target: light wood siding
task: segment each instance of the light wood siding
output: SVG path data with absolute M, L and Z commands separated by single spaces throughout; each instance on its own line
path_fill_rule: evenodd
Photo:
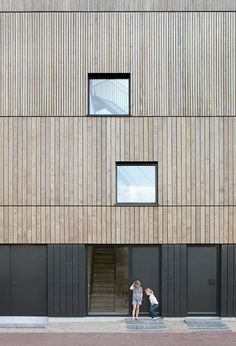
M 29 118 L 25 117 L 11 118 L 0 118 L 1 143 L 0 200 L 0 242 L 49 243 L 69 242 L 88 243 L 195 243 L 235 242 L 235 204 L 236 182 L 235 166 L 236 158 L 236 139 L 233 135 L 236 129 L 236 118 L 195 117 L 125 118 Z M 115 161 L 158 161 L 158 198 L 160 207 L 115 207 Z
M 236 13 L 223 12 L 211 13 L 157 13 L 139 12 L 85 13 L 0 13 L 0 243 L 98 243 L 111 244 L 210 243 L 236 243 L 235 211 L 236 205 L 236 64 Z M 87 77 L 89 72 L 131 72 L 131 107 L 133 117 L 87 117 Z M 126 207 L 116 206 L 116 188 L 115 161 L 158 161 L 158 207 Z
M 236 0 L 144 0 L 78 0 L 45 0 L 41 1 L 33 0 L 1 0 L 0 7 L 0 11 L 236 11 Z
M 235 43 L 236 39 L 236 12 L 230 12 L 179 12 L 175 13 L 159 12 L 109 12 L 105 13 L 86 12 L 82 13 L 0 13 L 0 116 L 83 116 L 87 114 L 87 77 L 89 72 L 131 72 L 131 107 L 133 116 L 219 116 L 236 115 L 236 69 L 235 65 L 236 57 Z
M 235 231 L 236 225 L 236 207 L 125 207 L 109 207 L 0 207 L 0 243 L 78 243 L 85 244 L 89 243 L 108 244 L 143 244 L 188 243 L 194 244 L 235 243 L 236 239 Z M 217 219 L 214 215 L 218 215 Z
M 116 204 L 116 161 L 158 161 L 158 204 L 164 206 L 234 206 L 236 202 L 236 124 L 236 117 L 218 118 L 213 117 L 129 118 L 72 118 L 55 117 L 29 118 L 25 117 L 11 118 L 1 117 L 0 122 L 0 162 L 2 162 L 0 173 L 0 205 L 5 206 L 9 205 L 78 206 L 108 206 Z

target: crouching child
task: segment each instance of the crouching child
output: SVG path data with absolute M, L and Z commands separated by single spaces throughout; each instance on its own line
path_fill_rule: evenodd
M 149 288 L 145 289 L 146 296 L 147 295 L 149 298 L 150 304 L 151 304 L 149 312 L 150 312 L 150 314 L 151 318 L 155 320 L 157 317 L 157 312 L 159 305 L 159 303 L 154 295 L 152 290 Z

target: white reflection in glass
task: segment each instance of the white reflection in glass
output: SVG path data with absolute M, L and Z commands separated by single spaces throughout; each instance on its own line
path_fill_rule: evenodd
M 90 114 L 111 115 L 129 115 L 129 79 L 89 79 L 90 98 L 89 111 Z
M 150 166 L 146 165 L 141 166 L 131 165 L 130 166 L 126 165 L 117 165 L 117 203 L 156 203 L 156 179 L 155 166 L 153 165 Z

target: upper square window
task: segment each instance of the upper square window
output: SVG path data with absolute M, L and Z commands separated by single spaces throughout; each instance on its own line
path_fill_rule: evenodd
M 134 204 L 157 204 L 157 163 L 148 163 L 117 163 L 117 203 Z
M 89 74 L 89 115 L 112 115 L 119 116 L 130 115 L 130 74 L 123 73 L 121 74 Z

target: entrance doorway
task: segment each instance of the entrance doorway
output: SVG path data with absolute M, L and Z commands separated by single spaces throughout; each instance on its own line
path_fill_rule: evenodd
M 128 247 L 102 246 L 89 246 L 88 249 L 88 313 L 98 315 L 114 314 L 115 315 L 128 315 L 129 287 L 128 269 L 129 255 Z
M 218 246 L 188 246 L 188 255 L 187 261 L 188 265 L 187 274 L 187 283 L 188 295 L 187 299 L 188 313 L 190 315 L 219 315 L 219 294 L 218 290 L 219 286 L 218 267 Z
M 143 290 L 148 287 L 154 290 L 156 296 L 159 300 L 160 288 L 160 248 L 156 246 L 112 246 L 114 245 L 105 246 L 95 245 L 97 246 L 88 246 L 87 251 L 88 275 L 88 315 L 128 315 L 131 313 L 132 293 L 129 289 L 134 280 L 140 280 L 142 285 Z M 144 293 L 140 314 L 147 314 L 149 310 L 149 302 L 148 298 Z

